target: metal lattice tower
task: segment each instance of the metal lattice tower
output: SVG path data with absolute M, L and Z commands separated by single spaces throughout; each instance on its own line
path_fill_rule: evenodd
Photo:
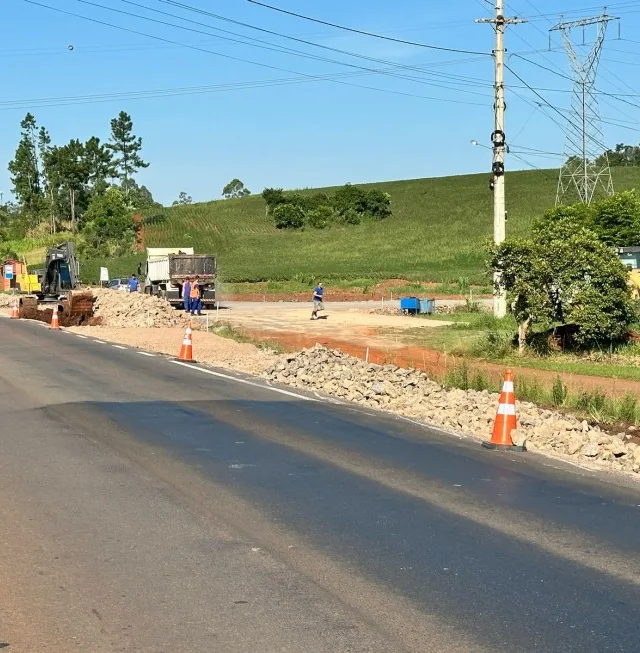
M 603 194 L 609 196 L 614 192 L 612 179 L 602 129 L 595 87 L 596 76 L 608 23 L 618 19 L 604 13 L 600 16 L 576 21 L 560 23 L 550 30 L 561 32 L 565 49 L 571 65 L 574 80 L 571 107 L 568 119 L 563 164 L 560 171 L 557 190 L 556 205 L 575 200 L 589 205 L 595 196 Z M 571 39 L 571 30 L 577 28 L 585 28 L 592 25 L 598 26 L 596 38 L 587 55 L 582 57 L 577 51 Z

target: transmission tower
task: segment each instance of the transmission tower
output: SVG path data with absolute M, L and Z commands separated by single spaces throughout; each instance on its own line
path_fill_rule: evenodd
M 613 195 L 614 189 L 602 129 L 595 87 L 595 81 L 608 23 L 618 19 L 604 13 L 600 16 L 569 22 L 564 22 L 552 27 L 551 31 L 561 32 L 565 50 L 571 65 L 573 76 L 573 89 L 570 113 L 568 119 L 563 164 L 560 171 L 556 199 L 556 205 L 564 203 L 569 200 L 590 204 L 597 194 Z M 583 28 L 583 47 L 584 43 L 585 28 L 592 25 L 597 25 L 597 37 L 586 55 L 580 55 L 571 39 L 571 31 L 577 28 Z

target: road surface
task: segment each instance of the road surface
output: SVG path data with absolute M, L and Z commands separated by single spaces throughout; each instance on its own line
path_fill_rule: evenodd
M 640 639 L 640 496 L 639 486 L 530 455 L 496 454 L 467 441 L 381 414 L 369 413 L 264 385 L 261 381 L 193 367 L 27 322 L 0 320 L 0 589 L 0 646 L 14 652 L 277 653 L 415 652 L 570 653 L 637 652 Z

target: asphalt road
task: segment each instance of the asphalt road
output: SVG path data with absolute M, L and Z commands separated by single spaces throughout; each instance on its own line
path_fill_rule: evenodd
M 407 422 L 267 386 L 260 381 L 210 370 L 205 371 L 30 323 L 0 320 L 0 646 L 10 651 L 167 652 L 464 652 L 638 652 L 640 637 L 640 486 L 550 461 L 534 455 L 499 454 L 460 439 Z

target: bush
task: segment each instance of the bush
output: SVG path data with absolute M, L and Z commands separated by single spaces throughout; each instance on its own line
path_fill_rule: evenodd
M 307 214 L 307 224 L 312 227 L 318 229 L 324 229 L 334 220 L 334 214 L 333 209 L 329 206 L 325 205 L 309 210 Z
M 339 214 L 339 221 L 344 224 L 352 225 L 356 225 L 360 224 L 361 220 L 361 214 L 354 209 L 348 209 L 343 213 Z
M 294 204 L 287 203 L 277 205 L 273 212 L 274 222 L 277 229 L 299 229 L 303 227 L 305 223 L 305 212 L 301 207 Z

